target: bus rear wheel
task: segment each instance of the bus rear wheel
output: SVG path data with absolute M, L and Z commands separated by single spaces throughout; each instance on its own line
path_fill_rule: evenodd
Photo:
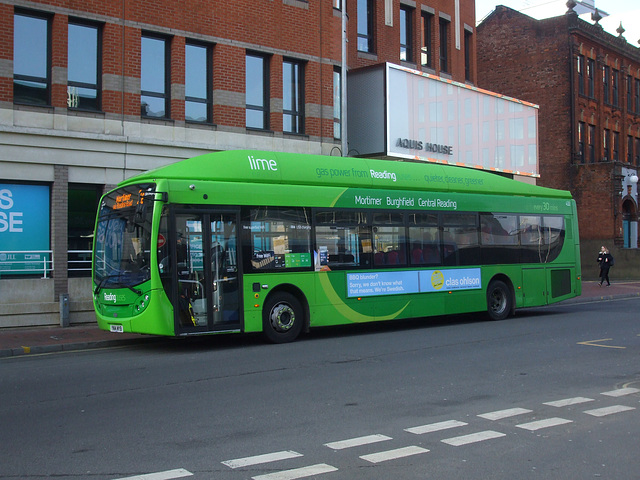
M 494 280 L 489 285 L 487 292 L 487 311 L 491 320 L 504 320 L 509 316 L 513 308 L 513 299 L 510 288 L 503 282 L 499 280 Z
M 263 314 L 263 332 L 269 341 L 276 343 L 283 343 L 290 342 L 296 339 L 302 330 L 304 322 L 304 312 L 301 303 L 296 297 L 289 293 L 285 292 L 278 292 L 271 296 L 264 305 Z

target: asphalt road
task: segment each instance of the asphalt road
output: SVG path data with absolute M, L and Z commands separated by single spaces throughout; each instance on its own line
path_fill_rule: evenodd
M 123 479 L 154 480 L 180 478 L 227 480 L 358 479 L 533 479 L 640 478 L 638 439 L 640 421 L 640 298 L 597 303 L 563 305 L 519 311 L 515 318 L 499 322 L 482 321 L 475 315 L 314 331 L 300 341 L 283 345 L 266 345 L 260 336 L 231 336 L 155 342 L 133 346 L 0 359 L 0 479 Z

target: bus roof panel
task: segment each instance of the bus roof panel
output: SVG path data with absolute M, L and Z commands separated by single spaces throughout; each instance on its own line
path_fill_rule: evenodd
M 130 178 L 124 183 L 134 183 L 162 178 L 198 181 L 215 181 L 353 187 L 471 193 L 486 193 L 508 195 L 537 196 L 560 198 L 572 198 L 568 191 L 552 189 L 528 184 L 476 169 L 437 164 L 302 154 L 243 150 L 210 153 L 181 161 Z

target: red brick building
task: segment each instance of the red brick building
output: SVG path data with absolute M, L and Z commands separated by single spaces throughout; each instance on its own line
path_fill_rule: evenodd
M 37 234 L 0 238 L 0 327 L 58 323 L 60 294 L 69 294 L 72 322 L 92 320 L 87 258 L 97 201 L 103 190 L 136 173 L 208 151 L 243 148 L 307 153 L 342 154 L 342 0 L 274 0 L 258 4 L 246 0 L 142 1 L 0 0 L 0 207 L 5 215 L 14 215 L 16 232 L 21 232 L 28 219 L 39 218 Z M 467 84 L 476 84 L 474 2 L 439 0 L 348 0 L 346 72 L 388 62 Z M 34 267 L 35 257 L 44 262 Z
M 600 244 L 617 245 L 619 253 L 635 271 L 640 263 L 636 253 L 621 249 L 638 247 L 638 197 L 637 182 L 640 163 L 640 49 L 627 42 L 623 35 L 624 29 L 619 27 L 617 36 L 606 33 L 598 23 L 599 17 L 592 23 L 583 20 L 571 9 L 563 16 L 540 20 L 534 19 L 504 6 L 499 6 L 477 27 L 478 69 L 478 85 L 482 87 L 539 104 L 539 149 L 540 185 L 570 190 L 577 201 L 583 254 L 584 273 L 588 276 Z

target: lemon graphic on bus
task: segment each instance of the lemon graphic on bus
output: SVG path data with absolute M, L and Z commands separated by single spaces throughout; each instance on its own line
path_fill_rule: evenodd
M 434 270 L 431 276 L 431 283 L 433 287 L 435 290 L 439 290 L 443 287 L 444 283 L 444 276 L 442 272 L 438 270 Z

